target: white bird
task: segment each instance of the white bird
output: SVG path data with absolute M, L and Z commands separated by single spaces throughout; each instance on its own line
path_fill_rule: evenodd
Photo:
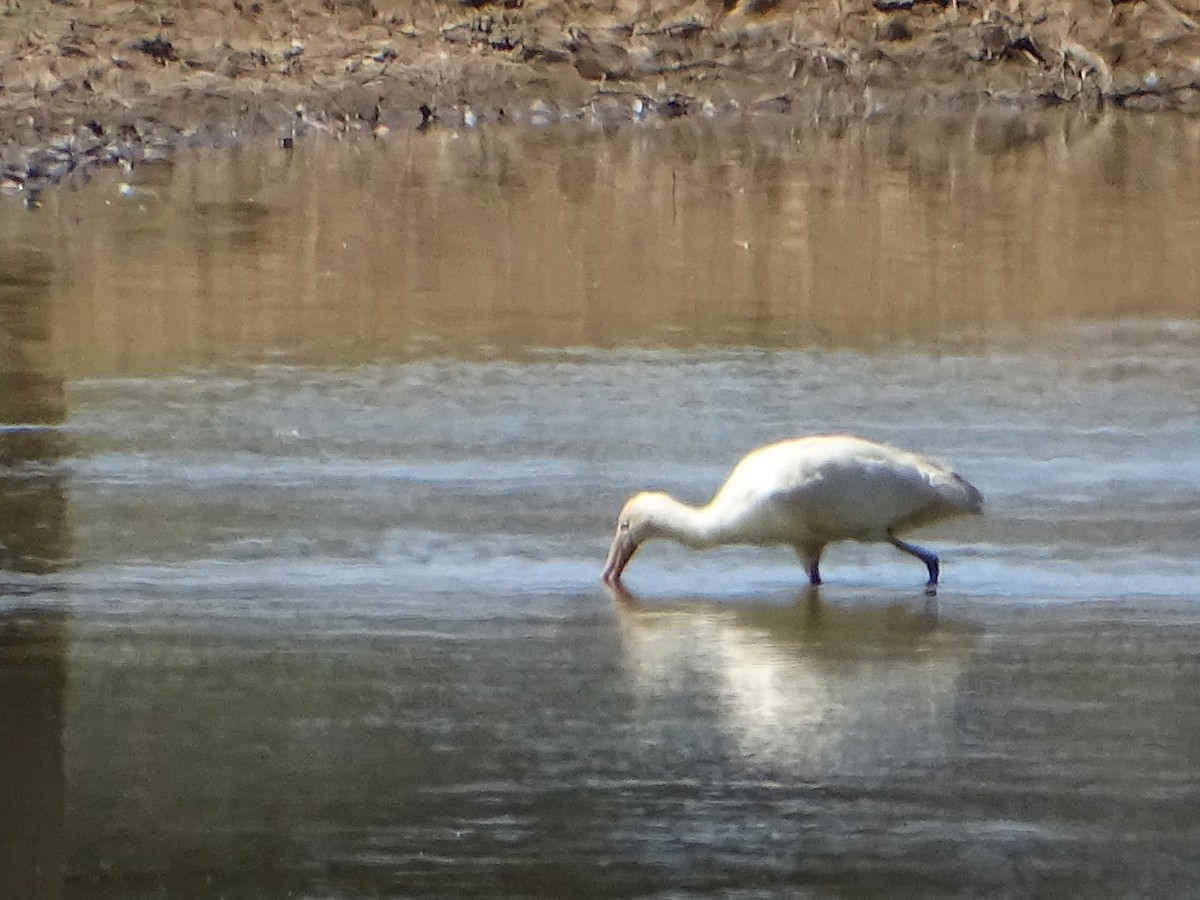
M 887 542 L 921 560 L 928 567 L 928 592 L 934 592 L 940 572 L 937 554 L 899 539 L 897 533 L 958 515 L 982 512 L 983 497 L 977 489 L 941 462 L 924 455 L 848 435 L 821 435 L 786 440 L 760 447 L 741 459 L 707 506 L 692 507 L 662 492 L 641 492 L 630 498 L 622 508 L 603 572 L 604 582 L 620 590 L 622 572 L 641 544 L 652 539 L 670 539 L 696 549 L 728 544 L 789 545 L 797 552 L 813 585 L 821 584 L 819 565 L 824 546 L 837 541 Z

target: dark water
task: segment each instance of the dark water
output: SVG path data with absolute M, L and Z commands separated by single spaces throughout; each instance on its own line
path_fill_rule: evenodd
M 1187 125 L 1128 118 L 1085 125 L 1062 119 L 999 142 L 994 124 L 796 134 L 556 133 L 311 147 L 306 158 L 251 147 L 231 160 L 203 155 L 147 176 L 130 199 L 105 182 L 55 198 L 37 216 L 0 206 L 0 351 L 5 354 L 0 470 L 0 897 L 1187 897 L 1200 890 L 1200 268 L 1185 249 L 1200 229 L 1193 180 L 1171 180 L 1197 152 Z M 788 553 L 743 548 L 702 554 L 652 544 L 628 569 L 636 603 L 615 604 L 597 581 L 615 510 L 631 490 L 654 486 L 702 501 L 744 450 L 782 435 L 844 429 L 947 456 L 986 494 L 988 515 L 931 528 L 919 540 L 942 553 L 944 583 L 935 607 L 921 595 L 922 566 L 886 547 L 833 547 L 816 596 Z

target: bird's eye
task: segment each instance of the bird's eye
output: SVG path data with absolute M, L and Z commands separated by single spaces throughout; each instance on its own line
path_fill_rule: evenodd
M 628 531 L 631 525 L 630 521 L 626 519 L 619 522 L 619 530 L 624 531 Z

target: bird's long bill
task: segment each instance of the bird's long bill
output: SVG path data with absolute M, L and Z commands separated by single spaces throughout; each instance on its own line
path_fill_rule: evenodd
M 627 531 L 618 529 L 611 544 L 605 563 L 602 576 L 605 583 L 614 586 L 618 585 L 623 571 L 638 547 Z

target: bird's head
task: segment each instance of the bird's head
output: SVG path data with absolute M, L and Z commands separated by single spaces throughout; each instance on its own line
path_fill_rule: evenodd
M 611 586 L 618 586 L 624 569 L 642 543 L 659 535 L 658 523 L 661 517 L 661 511 L 672 502 L 666 495 L 658 492 L 642 492 L 631 497 L 624 505 L 618 517 L 614 535 L 603 570 L 603 580 Z

